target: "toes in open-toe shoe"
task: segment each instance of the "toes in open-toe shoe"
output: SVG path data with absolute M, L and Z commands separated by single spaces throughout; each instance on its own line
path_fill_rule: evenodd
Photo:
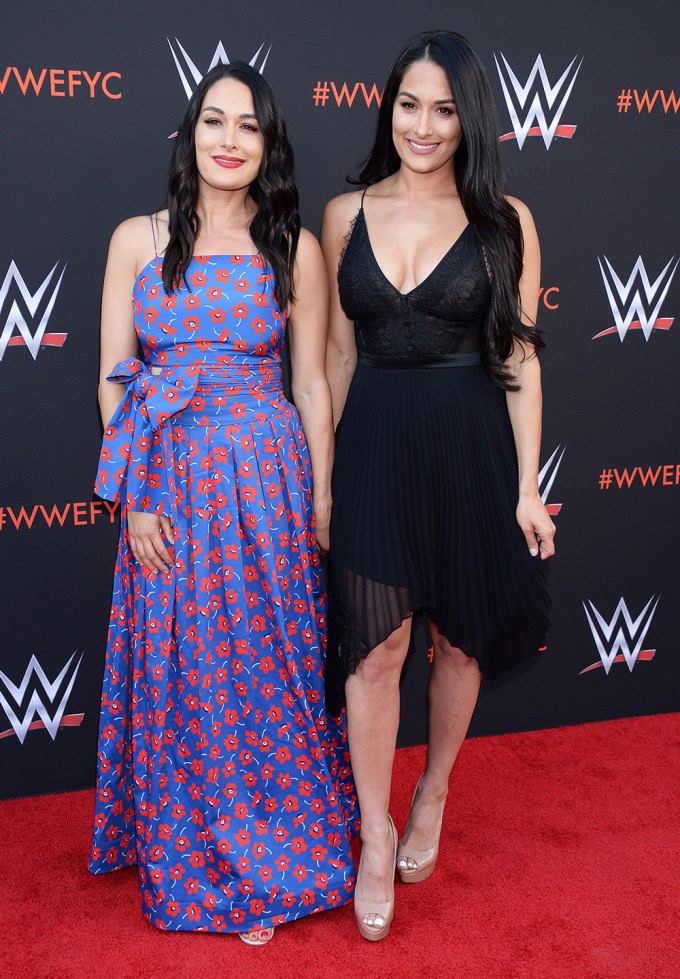
M 238 932 L 239 938 L 246 944 L 254 946 L 264 945 L 270 941 L 274 934 L 274 927 L 267 928 L 263 927 L 258 927 L 245 932 Z
M 361 869 L 361 861 L 360 861 L 354 898 L 354 907 L 358 930 L 363 937 L 370 941 L 378 941 L 386 937 L 389 933 L 394 912 L 394 870 L 398 840 L 398 834 L 391 818 L 388 814 L 389 827 L 392 840 L 392 854 L 391 865 L 392 869 L 391 882 L 391 893 L 387 900 L 380 902 L 361 899 L 357 894 Z
M 431 848 L 424 850 L 418 850 L 404 843 L 403 837 L 398 849 L 396 862 L 399 875 L 402 883 L 414 883 L 423 881 L 430 877 L 435 869 L 438 855 L 444 808 L 444 803 L 442 803 L 434 844 Z M 413 794 L 412 809 L 422 780 L 422 775 Z M 410 815 L 404 835 L 408 833 L 410 821 Z

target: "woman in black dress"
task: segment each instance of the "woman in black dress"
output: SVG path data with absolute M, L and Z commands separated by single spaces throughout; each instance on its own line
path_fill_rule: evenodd
M 334 288 L 327 366 L 338 427 L 331 524 L 331 548 L 328 683 L 330 705 L 337 711 L 346 695 L 351 756 L 361 809 L 363 846 L 354 906 L 360 933 L 373 942 L 387 936 L 394 911 L 394 867 L 406 883 L 427 879 L 434 869 L 449 776 L 474 709 L 482 676 L 495 677 L 544 646 L 549 607 L 542 561 L 553 554 L 554 527 L 539 495 L 538 472 L 541 422 L 540 339 L 535 327 L 540 275 L 539 245 L 530 212 L 520 201 L 503 196 L 493 101 L 488 80 L 480 61 L 461 35 L 439 31 L 419 35 L 406 44 L 390 71 L 382 100 L 375 144 L 359 179 L 367 188 L 332 200 L 325 211 L 322 243 Z M 387 809 L 399 716 L 399 680 L 415 612 L 427 614 L 433 645 L 427 765 L 417 788 L 400 846 Z

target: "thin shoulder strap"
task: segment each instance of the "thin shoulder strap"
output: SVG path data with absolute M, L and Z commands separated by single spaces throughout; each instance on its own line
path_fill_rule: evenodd
M 155 229 L 154 214 L 149 215 L 151 227 L 153 241 L 154 251 L 155 256 L 158 257 L 157 242 L 156 227 Z
M 338 272 L 343 263 L 347 249 L 353 236 L 355 226 L 360 214 L 363 214 L 363 203 L 367 188 L 366 188 L 362 194 L 359 210 L 355 213 L 344 236 L 343 244 L 341 250 L 338 263 Z

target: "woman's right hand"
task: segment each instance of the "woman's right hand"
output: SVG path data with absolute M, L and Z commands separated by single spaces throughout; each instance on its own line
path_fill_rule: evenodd
M 167 548 L 164 539 L 169 543 L 174 542 L 174 534 L 171 522 L 167 516 L 138 511 L 129 510 L 127 514 L 128 528 L 131 549 L 136 560 L 152 573 L 168 573 L 174 565 L 174 558 Z
M 322 500 L 314 499 L 314 512 L 315 534 L 319 550 L 323 554 L 328 553 L 330 547 L 329 532 L 330 526 L 331 504 L 330 499 Z

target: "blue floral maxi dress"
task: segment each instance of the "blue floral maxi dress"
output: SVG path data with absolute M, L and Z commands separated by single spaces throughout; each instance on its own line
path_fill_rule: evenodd
M 103 688 L 94 836 L 89 869 L 100 874 L 137 863 L 144 913 L 157 927 L 175 930 L 244 931 L 257 926 L 275 925 L 350 901 L 355 881 L 349 841 L 355 827 L 356 805 L 343 723 L 328 718 L 323 695 L 326 608 L 312 518 L 311 467 L 299 417 L 282 392 L 281 362 L 286 320 L 273 295 L 273 272 L 258 255 L 195 257 L 188 268 L 188 285 L 167 296 L 161 283 L 162 258 L 153 259 L 139 274 L 133 291 L 134 320 L 145 358 L 118 363 L 108 379 L 126 386 L 125 397 L 105 430 L 96 493 L 123 504 Z M 151 574 L 136 562 L 129 547 L 126 508 L 166 514 L 174 523 L 174 566 L 168 574 Z

